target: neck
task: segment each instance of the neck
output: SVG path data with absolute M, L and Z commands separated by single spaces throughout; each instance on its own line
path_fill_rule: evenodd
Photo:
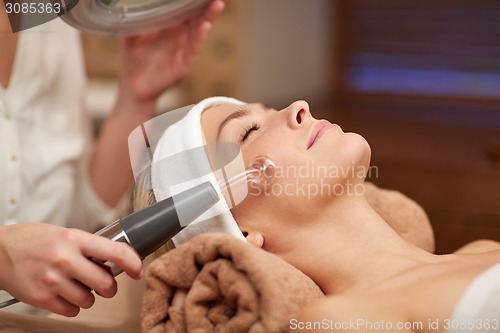
M 300 232 L 295 233 L 296 239 L 290 240 L 296 244 L 300 244 L 284 255 L 285 259 L 291 262 L 314 280 L 326 294 L 333 294 L 363 288 L 374 288 L 378 284 L 405 271 L 423 263 L 433 261 L 435 256 L 405 241 L 372 209 L 363 196 L 352 196 L 343 198 L 336 198 L 335 202 L 322 209 L 322 217 L 316 217 L 312 228 L 302 228 Z

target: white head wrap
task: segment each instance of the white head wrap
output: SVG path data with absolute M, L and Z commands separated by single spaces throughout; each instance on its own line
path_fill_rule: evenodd
M 151 167 L 151 180 L 156 200 L 161 201 L 175 194 L 207 181 L 211 183 L 219 194 L 220 200 L 212 207 L 173 238 L 174 244 L 177 246 L 188 241 L 201 233 L 214 232 L 222 232 L 231 234 L 240 239 L 245 240 L 235 221 L 225 200 L 221 193 L 214 173 L 210 173 L 192 180 L 175 185 L 170 184 L 168 173 L 162 171 L 160 160 L 191 149 L 204 146 L 205 142 L 201 125 L 201 115 L 204 110 L 212 106 L 228 103 L 240 105 L 247 104 L 236 99 L 225 97 L 212 97 L 203 100 L 197 104 L 180 120 L 167 128 L 159 140 L 153 155 Z M 192 171 L 192 175 L 198 175 L 196 162 L 178 167 L 184 168 L 183 173 Z

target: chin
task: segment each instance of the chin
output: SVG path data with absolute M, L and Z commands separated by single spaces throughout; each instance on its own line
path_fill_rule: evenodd
M 356 133 L 348 132 L 350 133 L 345 133 L 345 136 L 341 142 L 342 158 L 344 165 L 354 166 L 358 168 L 363 168 L 367 171 L 370 165 L 371 155 L 371 149 L 368 143 L 365 138 L 360 135 Z
M 367 172 L 370 165 L 371 154 L 371 150 L 370 146 L 364 137 L 356 133 L 345 133 L 342 138 L 342 139 L 336 142 L 335 146 L 330 147 L 329 153 L 330 159 L 329 164 L 338 166 L 340 168 L 356 168 L 356 175 L 353 180 L 351 172 L 344 180 L 348 180 L 356 182 L 364 180 L 365 173 L 362 178 L 361 171 Z
M 354 161 L 359 161 L 359 165 L 367 167 L 370 165 L 371 155 L 371 148 L 369 144 L 366 139 L 362 136 L 356 133 L 346 133 L 352 136 L 353 149 L 357 158 L 353 158 Z

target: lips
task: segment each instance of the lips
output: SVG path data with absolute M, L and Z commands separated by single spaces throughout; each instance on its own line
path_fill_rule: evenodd
M 338 125 L 330 123 L 329 121 L 325 120 L 321 120 L 314 125 L 310 134 L 307 149 L 309 149 L 327 132 L 331 129 L 337 127 Z

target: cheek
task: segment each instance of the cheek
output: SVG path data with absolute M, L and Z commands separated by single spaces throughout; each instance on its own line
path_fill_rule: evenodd
M 300 169 L 301 164 L 305 163 L 306 159 L 297 149 L 291 139 L 287 139 L 282 135 L 276 131 L 270 135 L 263 136 L 258 138 L 245 147 L 241 148 L 247 166 L 259 156 L 266 156 L 274 163 L 275 167 L 272 173 L 257 173 L 264 178 L 259 178 L 259 182 L 248 182 L 248 194 L 243 203 L 236 208 L 236 214 L 245 215 L 250 211 L 247 207 L 259 207 L 260 211 L 264 211 L 268 208 L 275 212 L 280 210 L 279 208 L 284 205 L 288 206 L 289 201 L 293 199 L 295 193 L 289 184 L 294 181 L 293 174 L 295 170 Z
M 249 165 L 257 156 L 268 156 L 277 166 L 284 165 L 289 161 L 289 157 L 296 154 L 291 139 L 286 139 L 285 135 L 279 131 L 272 131 L 261 136 L 241 148 L 246 165 Z

